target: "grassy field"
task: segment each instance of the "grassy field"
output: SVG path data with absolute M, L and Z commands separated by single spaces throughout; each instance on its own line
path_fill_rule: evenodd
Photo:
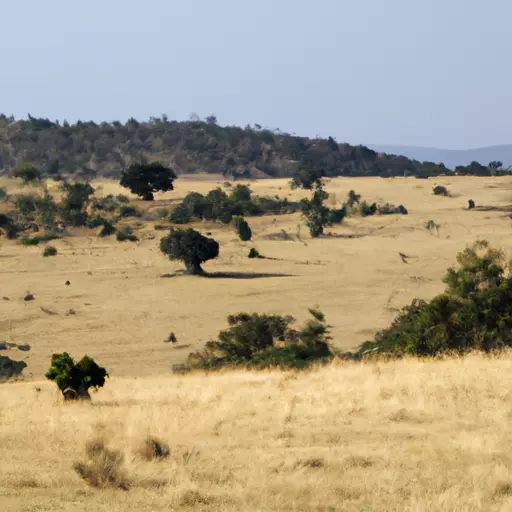
M 85 230 L 53 243 L 60 253 L 54 258 L 42 258 L 42 247 L 28 247 L 0 238 L 0 341 L 31 345 L 28 352 L 9 350 L 1 353 L 27 362 L 23 382 L 0 385 L 0 510 L 170 510 L 188 507 L 207 510 L 391 510 L 431 511 L 512 510 L 512 457 L 508 451 L 512 357 L 486 360 L 475 356 L 462 360 L 335 366 L 305 374 L 229 373 L 214 377 L 170 375 L 170 368 L 226 326 L 226 315 L 242 311 L 292 314 L 300 321 L 306 318 L 307 308 L 316 305 L 326 314 L 336 346 L 350 350 L 390 323 L 397 311 L 414 297 L 429 298 L 444 289 L 440 279 L 464 246 L 483 237 L 512 256 L 511 220 L 512 178 L 449 177 L 436 179 L 451 190 L 453 198 L 432 195 L 433 180 L 360 178 L 330 180 L 326 189 L 338 205 L 352 188 L 366 200 L 406 205 L 410 214 L 347 219 L 342 225 L 328 229 L 333 235 L 312 240 L 299 214 L 248 219 L 254 234 L 252 242 L 240 243 L 231 227 L 202 222 L 195 226 L 220 241 L 220 257 L 204 265 L 207 272 L 231 272 L 231 277 L 204 278 L 187 276 L 161 277 L 182 267 L 162 256 L 157 246 L 164 232 L 154 230 L 155 221 L 141 222 L 138 243 L 118 243 L 113 236 L 104 240 Z M 64 350 L 78 358 L 87 353 L 108 369 L 112 377 L 90 404 L 62 405 L 51 383 L 41 382 L 52 353 Z M 83 457 L 85 441 L 100 436 L 123 453 L 131 491 L 96 491 L 87 487 L 72 470 L 73 462 Z M 178 179 L 174 193 L 158 194 L 154 205 L 136 205 L 153 209 L 175 203 L 190 191 L 205 192 L 224 182 L 216 178 Z M 147 463 L 136 456 L 137 447 L 148 434 L 159 436 L 172 447 L 170 460 Z M 290 190 L 286 180 L 253 181 L 253 193 L 301 198 L 308 194 Z M 97 182 L 98 194 L 125 193 L 115 182 Z M 246 257 L 251 246 L 272 259 L 252 260 Z M 431 219 L 441 226 L 438 233 L 426 231 L 424 223 Z M 175 346 L 163 342 L 171 330 L 178 336 Z M 467 202 L 471 197 L 482 209 L 467 211 Z M 28 290 L 36 297 L 31 303 L 22 301 Z M 14 182 L 4 181 L 10 192 L 16 191 Z M 409 255 L 408 263 L 402 262 L 399 252 Z
M 55 242 L 60 255 L 53 258 L 41 258 L 42 247 L 28 247 L 0 239 L 0 296 L 8 297 L 10 301 L 0 300 L 0 339 L 31 346 L 31 351 L 23 354 L 27 363 L 26 378 L 41 379 L 53 352 L 67 350 L 77 357 L 87 354 L 100 360 L 114 376 L 129 377 L 167 374 L 172 364 L 181 362 L 191 350 L 195 350 L 225 327 L 227 315 L 242 311 L 293 314 L 299 322 L 307 317 L 307 308 L 316 305 L 328 316 L 335 344 L 348 350 L 371 338 L 375 331 L 388 325 L 398 309 L 415 297 L 429 298 L 443 289 L 440 279 L 459 251 L 476 239 L 485 238 L 512 254 L 511 222 L 503 211 L 466 211 L 468 197 L 474 199 L 477 205 L 504 206 L 512 203 L 512 180 L 508 178 L 450 178 L 443 180 L 455 197 L 449 198 L 432 195 L 432 180 L 360 178 L 331 180 L 327 187 L 333 201 L 342 202 L 351 188 L 370 201 L 404 204 L 411 214 L 347 219 L 340 227 L 328 228 L 335 236 L 312 240 L 299 214 L 248 219 L 255 235 L 251 243 L 241 243 L 231 227 L 217 224 L 199 224 L 198 228 L 211 234 L 221 245 L 219 258 L 204 265 L 208 272 L 233 272 L 233 278 L 208 279 L 186 276 L 164 278 L 160 276 L 176 271 L 182 265 L 167 260 L 158 247 L 163 231 L 154 231 L 155 222 L 148 222 L 141 228 L 140 243 L 118 243 L 114 237 L 103 239 L 93 236 L 89 230 Z M 192 190 L 205 192 L 218 185 L 214 180 L 182 179 L 177 181 L 176 191 L 159 195 L 153 209 L 178 200 Z M 291 191 L 286 180 L 266 180 L 252 183 L 255 194 L 305 197 L 305 191 Z M 98 194 L 126 192 L 114 182 L 102 182 Z M 246 256 L 253 245 L 264 255 L 276 259 L 252 260 Z M 441 225 L 438 236 L 425 229 L 423 224 L 430 219 Z M 292 240 L 268 240 L 269 235 L 281 234 L 284 229 Z M 180 342 L 172 346 L 163 342 L 172 330 Z M 37 300 L 27 303 L 22 300 L 28 290 Z M 399 251 L 410 256 L 407 265 L 399 258 Z M 65 316 L 71 308 L 77 315 Z M 56 314 L 50 315 L 42 311 L 41 307 Z
M 216 376 L 163 377 L 142 379 L 115 378 L 87 404 L 63 405 L 51 383 L 42 383 L 37 393 L 29 383 L 6 384 L 0 387 L 0 508 L 4 511 L 105 511 L 113 512 L 178 510 L 309 511 L 503 511 L 512 509 L 512 465 L 510 420 L 511 416 L 512 356 L 506 355 L 496 360 L 471 357 L 461 360 L 419 362 L 414 360 L 382 364 L 334 366 L 308 373 L 228 373 Z M 84 442 L 99 437 L 124 455 L 123 473 L 130 490 L 98 490 L 88 487 L 71 468 L 74 462 L 84 460 Z M 157 436 L 172 447 L 169 459 L 147 462 L 136 454 L 147 435 Z

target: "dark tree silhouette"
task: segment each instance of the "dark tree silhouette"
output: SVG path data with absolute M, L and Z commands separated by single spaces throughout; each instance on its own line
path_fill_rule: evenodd
M 137 195 L 148 202 L 154 200 L 154 192 L 160 191 L 164 192 L 174 190 L 174 181 L 177 177 L 174 171 L 159 162 L 152 162 L 148 164 L 138 163 L 133 164 L 127 169 L 122 172 L 120 183 L 123 187 L 129 188 L 131 192 Z

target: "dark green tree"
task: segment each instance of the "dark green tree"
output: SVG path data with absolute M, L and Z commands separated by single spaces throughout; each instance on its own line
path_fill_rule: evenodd
M 89 390 L 91 388 L 97 389 L 104 386 L 106 377 L 108 377 L 107 371 L 101 367 L 91 358 L 86 355 L 77 363 L 73 359 L 67 352 L 52 355 L 51 366 L 44 376 L 48 379 L 54 381 L 67 400 L 72 399 L 90 399 Z
M 187 273 L 194 275 L 203 275 L 204 273 L 201 264 L 218 256 L 219 252 L 219 246 L 218 242 L 211 238 L 205 237 L 198 232 L 190 228 L 185 230 L 179 229 L 171 229 L 168 235 L 162 238 L 160 242 L 160 250 L 169 257 L 170 260 L 178 261 L 182 261 L 185 265 Z
M 120 185 L 130 189 L 130 191 L 148 202 L 154 200 L 154 192 L 160 191 L 164 192 L 174 190 L 174 181 L 177 177 L 174 171 L 159 162 L 152 162 L 147 164 L 141 163 L 134 163 L 127 169 L 122 172 L 121 176 Z

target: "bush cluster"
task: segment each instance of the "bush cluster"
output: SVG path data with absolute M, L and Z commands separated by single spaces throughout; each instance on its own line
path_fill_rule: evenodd
M 457 255 L 459 269 L 449 268 L 443 281 L 446 285 L 445 291 L 430 301 L 416 299 L 401 311 L 390 327 L 379 332 L 373 341 L 363 344 L 355 355 L 380 354 L 431 356 L 446 352 L 463 353 L 472 350 L 490 351 L 512 346 L 512 275 L 507 267 L 503 253 L 490 247 L 486 241 L 478 241 Z
M 329 344 L 329 327 L 322 312 L 311 308 L 310 313 L 312 317 L 301 329 L 294 329 L 290 326 L 294 321 L 293 317 L 274 315 L 241 313 L 228 317 L 229 328 L 220 332 L 217 340 L 207 342 L 203 351 L 191 354 L 188 358 L 187 365 L 189 369 L 206 369 L 211 370 L 226 367 L 243 367 L 260 368 L 277 367 L 285 369 L 302 369 L 308 367 L 314 362 L 327 361 L 333 357 L 333 352 Z
M 235 216 L 260 216 L 266 214 L 280 214 L 293 213 L 299 209 L 298 203 L 289 202 L 287 198 L 281 199 L 277 198 L 253 196 L 249 186 L 238 184 L 231 191 L 229 195 L 220 188 L 211 190 L 205 195 L 195 192 L 189 193 L 180 204 L 170 213 L 169 220 L 175 224 L 187 224 L 194 219 L 218 221 L 229 224 Z

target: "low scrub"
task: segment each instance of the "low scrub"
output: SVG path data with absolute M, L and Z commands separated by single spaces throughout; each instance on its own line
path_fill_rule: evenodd
M 43 257 L 47 257 L 56 256 L 58 253 L 57 249 L 55 246 L 49 245 L 51 246 L 46 246 L 43 251 Z
M 290 316 L 240 313 L 228 317 L 229 328 L 220 332 L 217 340 L 207 342 L 203 351 L 188 356 L 187 365 L 189 369 L 205 369 L 212 370 L 227 367 L 236 367 L 263 368 L 276 367 L 284 369 L 305 369 L 314 362 L 326 361 L 334 357 L 329 342 L 329 328 L 321 311 L 310 309 L 311 319 L 301 328 L 297 330 L 290 326 L 295 320 Z
M 116 237 L 117 241 L 123 242 L 124 241 L 129 241 L 134 242 L 138 241 L 138 237 L 137 236 L 133 234 L 133 230 L 130 226 L 126 226 L 116 232 Z
M 103 489 L 108 488 L 115 488 L 127 490 L 129 487 L 123 467 L 124 459 L 123 453 L 119 451 L 110 449 L 106 447 L 104 441 L 100 439 L 96 439 L 86 443 L 85 452 L 88 460 L 75 462 L 73 468 L 75 471 L 86 483 L 92 487 Z
M 457 255 L 458 268 L 449 268 L 443 280 L 446 285 L 445 291 L 430 301 L 415 299 L 400 312 L 390 327 L 379 332 L 373 341 L 363 344 L 355 355 L 381 354 L 427 356 L 433 356 L 443 353 L 463 353 L 473 350 L 479 350 L 487 352 L 512 346 L 512 276 L 501 251 L 491 248 L 487 241 L 478 241 Z
M 435 185 L 433 189 L 433 194 L 435 195 L 439 195 L 449 197 L 450 195 L 449 191 L 448 190 L 445 186 L 441 185 Z

